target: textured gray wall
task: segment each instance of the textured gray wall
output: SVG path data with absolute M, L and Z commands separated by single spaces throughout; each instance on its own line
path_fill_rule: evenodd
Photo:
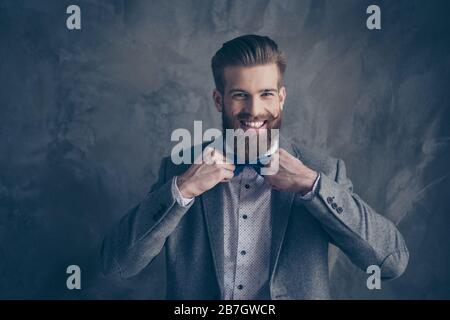
M 450 206 L 448 200 L 450 185 L 449 35 L 449 1 L 401 0 L 396 1 L 364 0 L 227 1 L 223 0 L 134 1 L 32 1 L 0 0 L 0 298 L 162 298 L 164 294 L 163 256 L 136 278 L 124 281 L 103 277 L 99 271 L 98 256 L 103 235 L 123 214 L 143 197 L 155 179 L 160 159 L 171 151 L 170 132 L 177 127 L 192 128 L 193 120 L 203 120 L 205 127 L 220 127 L 220 118 L 210 98 L 213 85 L 209 67 L 210 58 L 223 42 L 244 33 L 257 33 L 272 36 L 286 52 L 289 60 L 286 80 L 288 93 L 284 124 L 285 133 L 308 145 L 344 159 L 357 192 L 377 210 L 395 221 L 404 235 L 411 252 L 410 264 L 405 274 L 396 281 L 384 283 L 381 291 L 368 291 L 365 286 L 366 275 L 352 266 L 344 256 L 332 254 L 333 271 L 330 277 L 335 298 L 450 298 Z M 72 3 L 80 4 L 82 12 L 82 31 L 67 31 L 65 8 Z M 365 28 L 366 9 L 369 4 L 379 4 L 382 10 L 382 31 L 370 31 Z M 82 267 L 82 291 L 67 291 L 65 269 L 71 263 Z

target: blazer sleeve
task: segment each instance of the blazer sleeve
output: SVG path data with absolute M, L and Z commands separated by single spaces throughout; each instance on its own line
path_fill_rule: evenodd
M 114 273 L 119 275 L 123 278 L 127 278 L 137 274 L 150 263 L 161 251 L 168 236 L 174 231 L 181 219 L 191 206 L 193 201 L 188 206 L 183 207 L 178 204 L 171 191 L 172 179 L 167 179 L 166 174 L 167 157 L 162 162 L 160 168 L 157 182 L 151 187 L 150 191 L 142 201 L 128 212 L 113 228 L 106 236 L 103 241 L 101 253 L 101 258 L 102 270 L 105 275 Z
M 409 255 L 404 239 L 395 225 L 391 221 L 379 214 L 367 204 L 354 192 L 352 183 L 346 174 L 344 160 L 338 159 L 336 166 L 336 177 L 330 177 L 321 172 L 321 176 L 317 193 L 311 200 L 307 201 L 299 199 L 313 216 L 318 219 L 325 231 L 329 234 L 331 241 L 345 253 L 353 263 L 365 271 L 369 265 L 376 265 L 380 267 L 382 280 L 398 278 L 404 271 L 408 263 Z

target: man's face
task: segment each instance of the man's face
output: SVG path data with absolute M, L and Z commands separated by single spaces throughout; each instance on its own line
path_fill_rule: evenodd
M 225 87 L 222 95 L 218 90 L 214 90 L 213 96 L 216 107 L 222 113 L 223 129 L 243 129 L 244 131 L 251 130 L 258 133 L 259 129 L 279 129 L 281 125 L 282 111 L 286 95 L 285 87 L 278 87 L 279 79 L 279 74 L 277 64 L 269 64 L 249 67 L 243 66 L 235 66 L 225 67 L 224 72 Z M 269 147 L 271 143 L 269 137 Z

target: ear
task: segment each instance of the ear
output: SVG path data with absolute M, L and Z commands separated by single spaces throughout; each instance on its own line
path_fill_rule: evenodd
M 280 109 L 283 110 L 284 103 L 286 98 L 286 89 L 283 85 L 279 90 L 279 95 L 278 93 L 280 105 Z
M 222 112 L 222 103 L 223 99 L 221 94 L 218 89 L 214 89 L 213 92 L 213 98 L 216 109 L 220 112 Z

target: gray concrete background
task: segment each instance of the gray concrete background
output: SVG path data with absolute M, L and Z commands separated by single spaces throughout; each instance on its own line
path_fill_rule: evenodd
M 332 254 L 332 291 L 335 298 L 401 299 L 412 298 L 450 298 L 450 207 L 448 199 L 450 187 L 449 29 L 449 1 L 402 0 L 394 1 L 337 0 L 255 1 L 194 0 L 162 1 L 113 0 L 109 1 L 26 1 L 0 0 L 0 298 L 77 299 L 98 299 L 107 298 L 148 299 L 164 297 L 164 264 L 163 257 L 137 277 L 124 281 L 103 277 L 99 271 L 98 258 L 102 237 L 122 215 L 142 198 L 155 180 L 160 159 L 171 150 L 170 134 L 174 128 L 193 128 L 193 120 L 203 120 L 205 127 L 220 127 L 220 117 L 212 105 L 211 92 L 213 85 L 209 64 L 211 57 L 224 41 L 245 33 L 265 34 L 274 38 L 288 55 L 287 87 L 288 95 L 284 118 L 284 133 L 307 145 L 345 160 L 356 191 L 378 211 L 396 222 L 406 239 L 411 255 L 409 267 L 400 279 L 382 284 L 382 291 L 369 291 L 365 286 L 366 275 L 351 265 L 343 255 Z M 65 26 L 66 7 L 71 4 L 79 4 L 82 11 L 82 31 L 68 31 Z M 382 31 L 370 31 L 365 28 L 366 7 L 376 3 L 382 8 Z M 82 291 L 67 291 L 65 269 L 72 263 L 82 267 Z

